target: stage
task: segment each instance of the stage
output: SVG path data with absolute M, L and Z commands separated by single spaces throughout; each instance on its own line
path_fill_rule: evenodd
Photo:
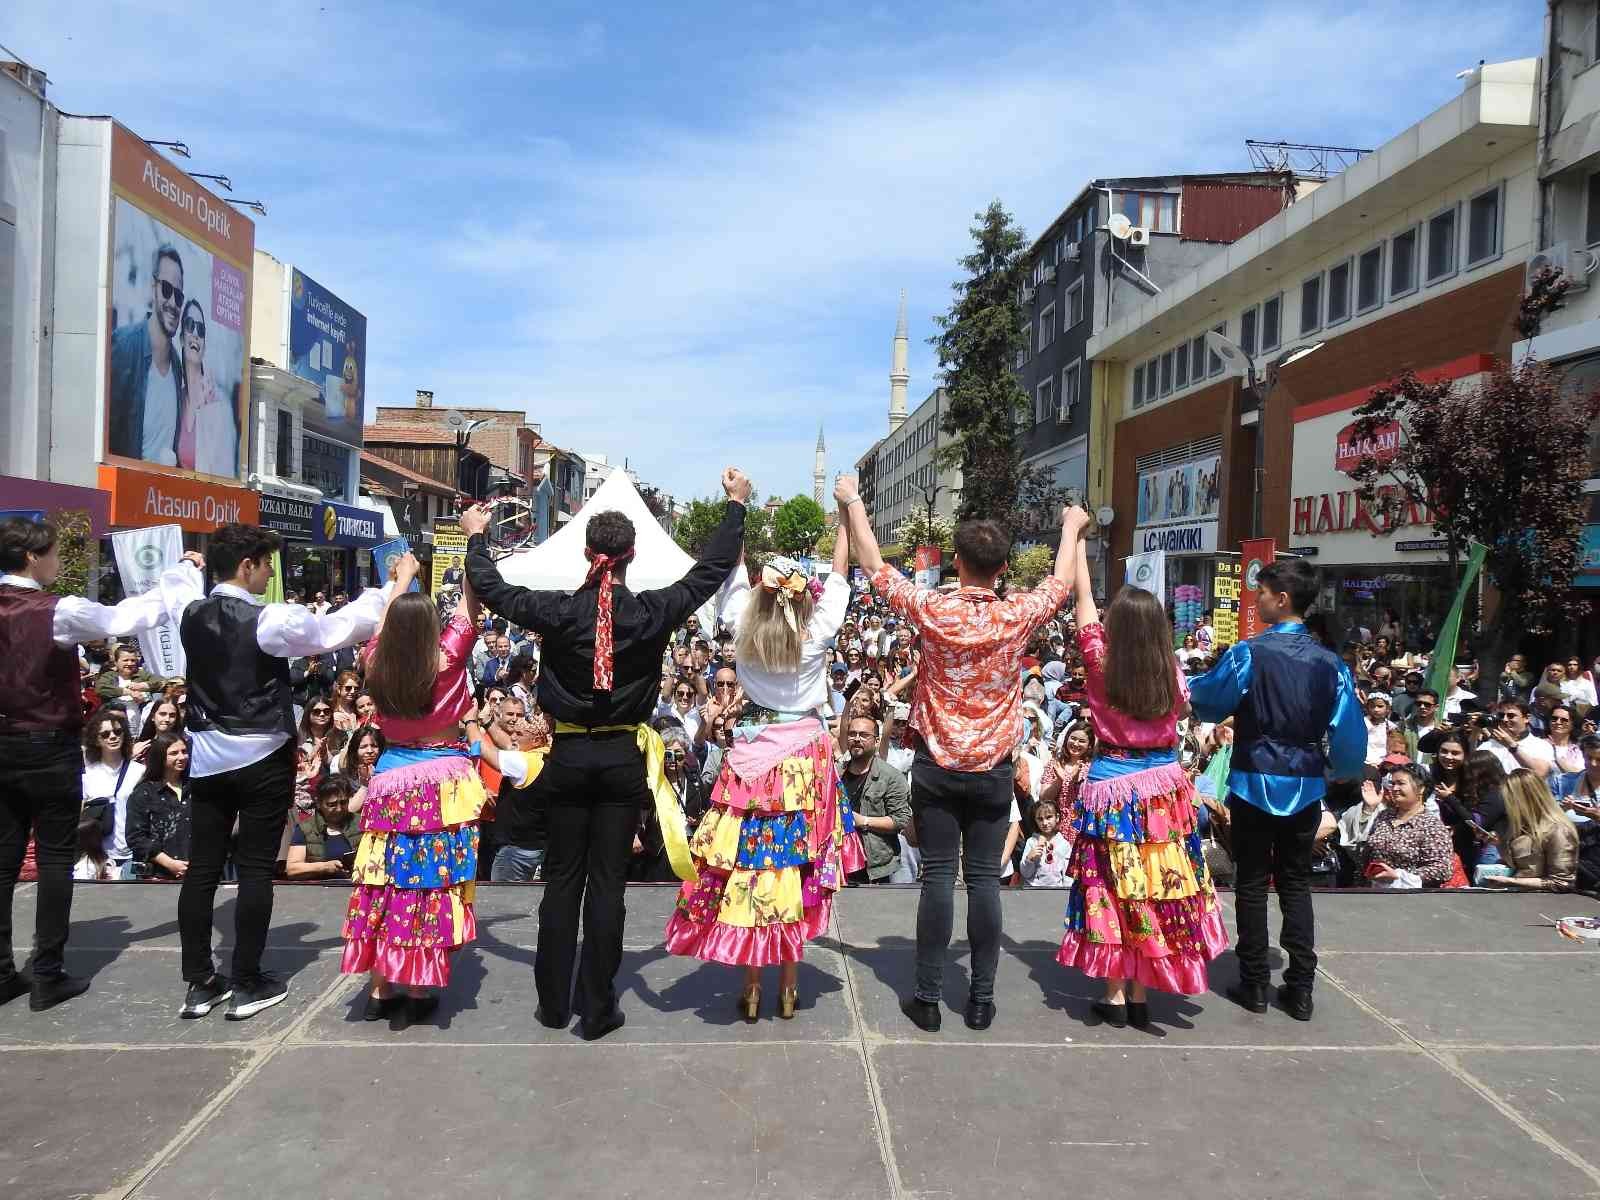
M 620 990 L 628 1026 L 595 1045 L 535 1023 L 532 972 L 538 887 L 481 886 L 478 943 L 463 954 L 434 1023 L 398 1032 L 360 1019 L 358 981 L 338 975 L 344 887 L 280 886 L 265 966 L 290 980 L 290 1000 L 248 1022 L 182 1021 L 175 886 L 78 885 L 68 965 L 95 978 L 86 997 L 38 1015 L 20 999 L 0 1010 L 0 1196 L 29 1200 L 96 1195 L 157 1200 L 268 1196 L 373 1197 L 816 1197 L 1219 1196 L 1279 1200 L 1600 1195 L 1599 951 L 1560 938 L 1540 917 L 1600 913 L 1586 898 L 1484 894 L 1322 895 L 1316 899 L 1322 967 L 1314 1023 L 1244 1013 L 1219 995 L 1236 973 L 1231 953 L 1212 967 L 1212 995 L 1152 999 L 1160 1035 L 1091 1024 L 1093 984 L 1053 963 L 1065 893 L 1008 892 L 994 1027 L 977 1035 L 960 1021 L 967 981 L 964 941 L 947 971 L 943 1033 L 923 1035 L 896 1008 L 913 975 L 915 889 L 851 890 L 839 900 L 832 935 L 809 948 L 796 1021 L 777 1020 L 774 974 L 756 1026 L 735 1017 L 736 971 L 667 957 L 657 942 L 675 894 L 670 888 L 633 888 Z M 20 960 L 32 931 L 33 887 L 24 884 L 16 902 Z M 225 888 L 218 909 L 225 969 L 234 902 Z

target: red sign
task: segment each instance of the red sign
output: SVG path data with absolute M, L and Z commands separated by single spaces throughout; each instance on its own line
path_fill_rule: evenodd
M 111 493 L 110 521 L 119 528 L 142 528 L 175 523 L 188 532 L 210 533 L 220 524 L 236 522 L 257 526 L 260 518 L 260 493 L 192 478 L 137 471 L 122 467 L 100 465 L 99 479 L 102 489 Z
M 1292 526 L 1294 536 L 1316 536 L 1324 534 L 1359 531 L 1380 535 L 1402 527 L 1434 524 L 1434 514 L 1428 506 L 1407 500 L 1396 485 L 1384 485 L 1376 489 L 1375 502 L 1369 505 L 1353 490 L 1293 497 Z M 1404 501 L 1397 508 L 1396 501 Z
M 1346 426 L 1337 435 L 1335 454 L 1335 468 L 1346 475 L 1352 473 L 1365 458 L 1371 458 L 1381 465 L 1390 462 L 1398 456 L 1401 443 L 1401 430 L 1398 422 L 1389 422 L 1377 426 L 1364 438 L 1357 437 L 1357 422 Z
M 1263 630 L 1254 595 L 1257 588 L 1260 571 L 1275 560 L 1275 539 L 1254 539 L 1241 542 L 1242 577 L 1240 587 L 1241 593 L 1239 603 L 1239 634 L 1241 642 L 1255 636 Z

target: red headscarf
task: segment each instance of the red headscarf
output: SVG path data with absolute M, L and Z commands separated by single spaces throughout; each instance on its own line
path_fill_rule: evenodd
M 585 554 L 591 564 L 583 587 L 599 582 L 594 659 L 593 686 L 597 692 L 610 692 L 613 688 L 614 625 L 612 588 L 614 570 L 630 561 L 634 556 L 633 546 L 614 556 L 599 554 L 586 546 Z

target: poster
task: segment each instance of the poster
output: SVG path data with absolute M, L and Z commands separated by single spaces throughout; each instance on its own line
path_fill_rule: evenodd
M 1256 539 L 1241 542 L 1242 569 L 1241 588 L 1246 597 L 1240 612 L 1240 640 L 1245 640 L 1255 636 L 1263 630 L 1254 598 L 1260 571 L 1275 560 L 1275 539 Z
M 108 379 L 105 423 L 107 455 L 231 480 L 239 477 L 248 420 L 248 311 L 254 228 L 245 217 L 167 162 L 133 134 L 114 124 L 111 177 Z
M 1217 519 L 1220 507 L 1219 455 L 1208 458 L 1140 474 L 1136 522 L 1139 526 L 1169 522 Z
M 161 574 L 168 568 L 178 564 L 183 554 L 182 530 L 177 524 L 172 524 L 112 533 L 111 542 L 124 592 L 129 597 L 141 595 L 160 585 Z M 162 679 L 182 678 L 186 673 L 186 660 L 176 624 L 170 622 L 163 623 L 138 635 L 145 668 L 151 674 Z
M 297 268 L 290 268 L 288 322 L 289 370 L 316 386 L 319 398 L 305 405 L 303 413 L 305 433 L 359 448 L 363 445 L 363 402 L 365 381 L 367 325 L 366 317 Z
M 441 618 L 453 613 L 459 601 L 464 574 L 464 562 L 468 540 L 456 521 L 435 520 L 433 524 L 433 545 L 431 591 L 440 609 Z
M 1215 565 L 1212 590 L 1212 626 L 1215 636 L 1215 646 L 1233 645 L 1239 641 L 1239 609 L 1241 593 L 1241 564 L 1237 558 L 1218 559 Z
M 374 567 L 374 578 L 378 586 L 382 586 L 388 582 L 391 565 L 410 551 L 410 546 L 406 538 L 396 538 L 372 547 Z M 409 591 L 420 591 L 420 580 L 413 578 Z

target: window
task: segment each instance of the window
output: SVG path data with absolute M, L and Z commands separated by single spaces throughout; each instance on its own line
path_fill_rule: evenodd
M 1320 274 L 1302 282 L 1301 294 L 1300 334 L 1305 335 L 1320 329 L 1322 324 L 1322 310 L 1321 306 L 1322 288 L 1322 278 Z
M 1455 274 L 1457 267 L 1457 228 L 1458 208 L 1453 206 L 1431 218 L 1427 224 L 1427 259 L 1426 282 L 1432 284 Z
M 1222 373 L 1224 364 L 1220 356 L 1213 352 L 1208 352 L 1208 366 L 1207 375 L 1216 376 Z M 1214 331 L 1226 338 L 1226 321 L 1216 326 Z
M 1038 351 L 1042 353 L 1054 341 L 1055 331 L 1055 319 L 1056 307 L 1052 303 L 1042 311 L 1039 318 L 1038 339 Z
M 1203 336 L 1193 338 L 1189 346 L 1190 372 L 1192 380 L 1197 383 L 1204 378 L 1206 349 Z
M 1169 233 L 1177 232 L 1177 196 L 1169 193 L 1147 193 L 1125 192 L 1117 194 L 1115 211 L 1122 213 L 1136 226 L 1143 226 L 1153 231 Z
M 1420 227 L 1414 227 L 1395 236 L 1390 242 L 1390 272 L 1389 295 L 1391 299 L 1409 294 L 1417 289 L 1418 252 L 1420 241 Z
M 1143 404 L 1143 391 L 1144 365 L 1134 367 L 1132 394 L 1134 408 Z
M 1282 299 L 1281 295 L 1266 300 L 1261 307 L 1260 329 L 1259 333 L 1260 347 L 1263 351 L 1270 351 L 1278 348 L 1281 341 L 1281 307 Z
M 1058 420 L 1065 422 L 1070 419 L 1079 399 L 1079 393 L 1081 373 L 1081 360 L 1076 360 L 1063 370 L 1061 383 L 1058 413 Z
M 1063 329 L 1072 328 L 1084 318 L 1084 286 L 1081 279 L 1072 284 L 1068 289 L 1066 295 L 1066 306 Z
M 280 478 L 288 478 L 293 470 L 293 424 L 291 412 L 279 408 L 277 415 L 275 472 Z
M 1586 228 L 1586 242 L 1591 245 L 1600 242 L 1600 172 L 1589 176 L 1587 183 Z
M 1364 252 L 1356 260 L 1356 309 L 1357 314 L 1372 311 L 1381 305 L 1383 298 L 1383 247 L 1381 243 Z
M 1160 357 L 1160 396 L 1165 397 L 1171 394 L 1173 385 L 1174 355 L 1173 351 L 1169 351 Z
M 1029 359 L 1033 336 L 1031 319 L 1025 317 L 1021 326 L 1021 341 L 1016 354 L 1015 366 L 1020 369 Z
M 1190 358 L 1188 344 L 1184 343 L 1179 345 L 1175 350 L 1174 385 L 1175 389 L 1181 389 L 1188 386 Z
M 1054 405 L 1054 379 L 1051 375 L 1038 384 L 1036 390 L 1035 424 L 1042 423 L 1051 417 Z
M 1468 203 L 1467 267 L 1471 268 L 1498 258 L 1501 253 L 1501 211 L 1502 186 L 1497 185 L 1471 198 Z
M 1347 260 L 1329 269 L 1327 276 L 1326 323 L 1330 327 L 1348 319 L 1351 312 L 1351 260 Z
M 1240 338 L 1239 345 L 1247 355 L 1254 356 L 1257 350 L 1256 339 L 1258 310 L 1252 307 L 1241 314 Z
M 1146 386 L 1145 395 L 1147 403 L 1153 401 L 1157 398 L 1158 386 L 1158 363 L 1155 359 L 1146 364 L 1145 382 Z

